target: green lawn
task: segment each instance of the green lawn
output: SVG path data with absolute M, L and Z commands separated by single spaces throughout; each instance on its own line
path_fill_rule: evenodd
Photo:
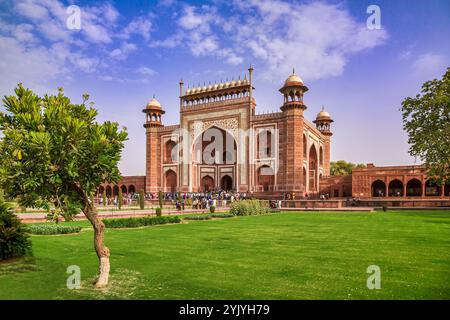
M 17 261 L 11 264 L 0 264 L 0 299 L 83 299 L 87 298 L 146 299 L 450 299 L 450 211 L 390 211 L 386 213 L 282 213 L 263 216 L 239 217 L 206 221 L 191 221 L 185 224 L 156 226 L 137 229 L 107 230 L 106 241 L 111 250 L 111 287 L 101 291 L 91 289 L 90 282 L 96 274 L 97 260 L 92 247 L 93 229 L 86 228 L 78 235 L 32 236 L 35 260 L 30 262 Z M 66 268 L 70 265 L 80 265 L 83 289 L 73 291 L 66 289 Z M 368 290 L 366 286 L 367 267 L 374 264 L 381 268 L 381 290 Z

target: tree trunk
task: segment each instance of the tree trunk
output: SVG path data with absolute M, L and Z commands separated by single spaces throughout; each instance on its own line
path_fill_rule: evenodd
M 110 269 L 109 254 L 110 256 L 109 249 L 104 244 L 104 234 L 105 226 L 103 222 L 98 218 L 98 213 L 94 203 L 86 203 L 83 211 L 88 220 L 90 221 L 93 226 L 94 230 L 94 247 L 99 260 L 99 274 L 95 284 L 96 287 L 105 287 L 108 283 Z

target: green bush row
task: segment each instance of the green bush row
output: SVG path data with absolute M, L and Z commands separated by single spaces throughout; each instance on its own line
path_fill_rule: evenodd
M 209 215 L 195 215 L 191 216 L 187 216 L 182 219 L 186 220 L 207 220 L 211 219 L 211 216 Z
M 44 235 L 66 234 L 75 233 L 79 233 L 83 227 L 79 226 L 75 226 L 51 224 L 49 225 L 29 225 L 25 227 L 26 232 L 31 233 L 29 234 Z
M 234 217 L 234 215 L 230 213 L 216 213 L 209 215 L 213 218 L 225 218 Z
M 234 217 L 234 215 L 230 213 L 212 213 L 214 214 L 201 215 L 197 215 L 187 216 L 182 219 L 186 220 L 208 220 L 212 218 L 225 218 Z
M 243 200 L 241 201 L 237 201 L 232 203 L 230 210 L 230 213 L 236 216 L 237 216 L 260 215 L 269 213 L 269 205 L 268 201 L 254 200 Z
M 108 228 L 130 228 L 155 225 L 173 223 L 180 223 L 181 219 L 177 216 L 160 216 L 158 217 L 141 217 L 127 218 L 107 219 L 103 219 L 104 224 Z

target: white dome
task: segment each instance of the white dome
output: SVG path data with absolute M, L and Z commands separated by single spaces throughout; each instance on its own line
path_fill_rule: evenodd
M 147 107 L 156 107 L 161 108 L 161 104 L 159 102 L 156 98 L 152 98 L 152 100 L 147 103 Z
M 285 85 L 288 85 L 290 83 L 295 82 L 303 84 L 303 80 L 297 75 L 294 73 L 290 75 L 285 81 Z

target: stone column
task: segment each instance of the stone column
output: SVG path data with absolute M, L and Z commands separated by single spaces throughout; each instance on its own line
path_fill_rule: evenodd
M 385 185 L 385 197 L 387 197 L 390 195 L 388 194 L 389 188 L 389 178 L 386 178 Z
M 403 195 L 404 199 L 407 195 L 406 196 L 407 190 L 407 183 L 406 179 L 407 180 L 405 176 L 403 178 Z

